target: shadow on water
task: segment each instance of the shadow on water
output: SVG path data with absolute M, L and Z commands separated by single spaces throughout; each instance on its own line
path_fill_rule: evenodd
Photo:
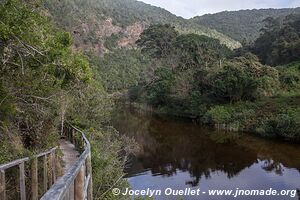
M 126 170 L 127 176 L 132 187 L 137 188 L 147 185 L 152 188 L 169 187 L 181 188 L 186 187 L 195 187 L 199 186 L 216 187 L 216 189 L 229 188 L 226 184 L 238 187 L 256 187 L 262 189 L 269 188 L 288 189 L 293 189 L 300 188 L 300 146 L 277 141 L 272 141 L 255 137 L 247 134 L 227 133 L 216 132 L 199 126 L 187 121 L 166 118 L 155 116 L 142 112 L 138 112 L 133 109 L 123 109 L 118 111 L 115 117 L 114 125 L 121 133 L 134 138 L 140 146 L 139 151 L 131 158 Z

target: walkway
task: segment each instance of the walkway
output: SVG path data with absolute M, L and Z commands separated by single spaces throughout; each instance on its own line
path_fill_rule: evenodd
M 79 154 L 76 150 L 74 145 L 69 142 L 69 141 L 63 139 L 61 140 L 60 141 L 60 148 L 63 154 L 63 157 L 62 157 L 64 164 L 64 172 L 66 172 L 70 167 L 74 165 L 78 158 Z

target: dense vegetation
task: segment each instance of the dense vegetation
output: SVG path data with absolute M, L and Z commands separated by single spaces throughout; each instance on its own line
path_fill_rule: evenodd
M 270 17 L 275 18 L 279 18 L 277 17 L 283 18 L 288 15 L 298 13 L 300 13 L 300 8 L 293 9 L 287 8 L 285 9 L 262 9 L 258 10 L 256 9 L 252 10 L 230 11 L 226 11 L 214 14 L 208 14 L 198 17 L 191 19 L 195 23 L 217 30 L 217 31 L 229 36 L 234 39 L 243 43 L 249 43 L 255 41 L 260 35 L 260 31 L 265 25 L 263 20 Z
M 180 32 L 201 34 L 218 39 L 223 43 L 232 48 L 236 48 L 240 46 L 239 42 L 237 42 L 229 37 L 222 34 L 212 29 L 197 24 L 185 19 L 178 17 L 167 11 L 161 8 L 155 7 L 136 0 L 87 0 L 83 1 L 79 0 L 47 0 L 44 4 L 56 22 L 62 27 L 69 31 L 73 31 L 81 33 L 78 43 L 94 43 L 90 45 L 95 45 L 95 43 L 103 43 L 108 38 L 99 36 L 100 31 L 99 26 L 107 19 L 111 17 L 114 27 L 106 27 L 107 29 L 111 28 L 114 29 L 118 27 L 125 28 L 136 23 L 148 25 L 151 24 L 171 24 L 177 28 Z M 85 30 L 82 32 L 81 28 L 84 24 Z M 122 30 L 117 33 L 122 35 Z M 68 16 L 64 14 L 68 12 Z M 112 36 L 109 33 L 108 36 Z
M 105 199 L 112 199 L 111 194 L 106 192 L 112 185 L 121 186 L 127 183 L 122 180 L 124 160 L 120 159 L 118 153 L 122 147 L 131 148 L 124 142 L 129 140 L 120 137 L 113 128 L 107 126 L 112 103 L 105 90 L 99 74 L 94 74 L 86 56 L 73 52 L 71 48 L 72 38 L 70 34 L 55 27 L 49 19 L 43 15 L 45 11 L 34 1 L 7 0 L 0 3 L 0 55 L 1 59 L 0 80 L 0 164 L 4 163 L 23 156 L 27 156 L 44 150 L 57 145 L 59 138 L 59 127 L 62 121 L 68 121 L 86 130 L 92 144 L 92 149 L 94 192 L 96 198 Z
M 121 188 L 127 184 L 121 179 L 126 156 L 120 159 L 120 150 L 130 151 L 132 141 L 120 136 L 110 125 L 110 112 L 114 106 L 111 94 L 129 89 L 130 100 L 137 103 L 145 103 L 154 107 L 157 112 L 194 118 L 200 122 L 223 129 L 250 131 L 265 136 L 296 140 L 300 140 L 300 93 L 300 57 L 299 53 L 300 23 L 299 15 L 290 15 L 284 19 L 268 18 L 262 34 L 253 44 L 235 51 L 231 49 L 239 47 L 239 43 L 217 32 L 175 16 L 165 10 L 131 0 L 88 0 L 84 1 L 74 0 L 47 1 L 41 6 L 34 0 L 24 2 L 20 0 L 5 0 L 0 3 L 0 132 L 0 163 L 36 153 L 57 145 L 59 138 L 58 131 L 62 122 L 68 121 L 87 131 L 92 144 L 94 194 L 97 199 L 115 199 L 109 191 L 112 186 Z M 118 41 L 128 33 L 123 29 L 135 23 L 145 24 L 145 29 L 134 47 L 118 48 Z M 99 54 L 93 50 L 98 48 L 106 49 Z M 244 38 L 243 34 L 238 33 L 239 39 Z M 245 35 L 250 40 L 256 37 Z M 112 24 L 106 18 L 112 18 Z
M 292 140 L 300 140 L 299 123 L 300 112 L 299 108 L 300 64 L 299 47 L 299 15 L 291 15 L 286 18 L 286 22 L 284 28 L 279 24 L 267 25 L 264 33 L 255 43 L 255 45 L 245 47 L 234 52 L 214 39 L 193 34 L 181 35 L 170 25 L 154 25 L 145 30 L 137 43 L 144 55 L 151 56 L 153 73 L 148 75 L 138 86 L 131 89 L 130 93 L 133 101 L 152 105 L 156 111 L 169 114 L 194 118 L 205 124 L 215 125 L 218 129 L 247 131 L 270 137 L 280 137 Z M 273 62 L 267 62 L 265 54 L 269 55 Z M 272 64 L 271 67 L 262 63 Z M 283 30 L 289 30 L 288 34 Z M 257 52 L 266 53 L 261 55 Z
M 294 61 L 298 61 L 300 56 L 300 15 L 290 15 L 282 20 L 280 19 L 268 18 L 264 20 L 266 23 L 266 27 L 262 31 L 262 35 L 255 41 L 254 45 L 250 48 L 252 52 L 259 56 L 260 60 L 264 63 L 271 65 L 280 65 L 289 63 Z

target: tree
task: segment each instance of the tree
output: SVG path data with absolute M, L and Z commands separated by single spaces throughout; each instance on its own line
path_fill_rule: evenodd
M 300 24 L 300 15 L 288 15 L 283 21 L 282 23 L 280 19 L 267 18 L 265 21 L 267 25 L 262 30 L 262 34 L 255 42 L 252 48 L 252 52 L 256 54 L 260 59 L 263 63 L 271 65 L 278 65 L 290 63 L 290 62 L 299 60 L 300 54 L 300 32 L 299 28 Z
M 141 48 L 143 53 L 146 53 L 155 58 L 163 58 L 170 54 L 173 50 L 173 44 L 176 39 L 178 35 L 178 33 L 175 29 L 175 28 L 170 25 L 162 25 L 158 24 L 160 25 L 152 25 L 142 33 L 139 40 L 137 41 L 137 45 Z
M 223 59 L 230 54 L 231 50 L 224 45 L 220 44 L 220 41 L 216 39 L 210 38 L 206 36 L 194 34 L 188 34 L 186 35 L 182 35 L 178 36 L 174 45 L 177 50 L 178 48 L 177 54 L 180 58 L 181 62 L 180 65 L 183 69 L 187 68 L 191 68 L 203 65 L 207 67 L 210 63 L 218 62 Z
M 173 85 L 174 77 L 172 70 L 168 68 L 162 67 L 157 69 L 156 70 L 154 74 L 155 78 L 155 81 L 151 84 L 149 85 L 147 89 L 147 98 L 149 102 L 150 103 L 155 106 L 163 105 L 167 103 L 172 85 Z
M 252 54 L 247 54 L 242 57 L 239 57 L 228 60 L 224 63 L 224 68 L 211 75 L 210 79 L 212 88 L 211 88 L 213 96 L 226 102 L 236 102 L 241 100 L 245 100 L 252 101 L 263 96 L 270 96 L 274 94 L 276 90 L 279 86 L 279 75 L 278 70 L 268 66 L 262 65 L 259 61 L 257 57 Z
M 23 147 L 33 150 L 45 148 L 55 142 L 55 130 L 59 120 L 63 118 L 64 112 L 61 111 L 63 97 L 68 95 L 75 85 L 79 83 L 88 84 L 92 77 L 89 64 L 85 57 L 79 54 L 72 53 L 71 49 L 72 39 L 70 34 L 56 29 L 45 16 L 40 15 L 40 8 L 35 1 L 29 1 L 25 3 L 19 0 L 7 0 L 0 4 L 0 57 L 1 63 L 0 74 L 0 90 L 2 91 L 0 97 L 0 128 L 6 131 L 7 140 L 10 133 L 21 140 Z M 48 140 L 40 140 L 41 136 L 49 138 Z

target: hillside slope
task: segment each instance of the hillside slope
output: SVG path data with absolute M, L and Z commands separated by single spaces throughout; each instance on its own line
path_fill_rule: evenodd
M 183 33 L 195 33 L 215 38 L 220 40 L 224 44 L 231 48 L 235 48 L 240 47 L 240 43 L 216 31 L 197 24 L 185 19 L 178 17 L 163 9 L 153 6 L 134 0 L 87 0 L 83 1 L 79 0 L 47 0 L 44 4 L 48 12 L 47 14 L 53 17 L 57 24 L 67 30 L 72 32 L 75 38 L 76 49 L 77 48 L 86 50 L 91 48 L 100 54 L 106 51 L 112 46 L 124 47 L 133 46 L 145 28 L 151 24 L 162 23 L 171 24 L 177 28 L 177 30 Z M 106 41 L 108 44 L 104 45 Z
M 280 17 L 284 17 L 290 14 L 300 13 L 300 8 L 286 8 L 284 9 L 262 9 L 258 10 L 256 9 L 252 10 L 230 11 L 226 11 L 214 14 L 209 14 L 192 18 L 191 21 L 200 25 L 208 27 L 216 30 L 222 33 L 227 35 L 232 38 L 241 42 L 246 39 L 247 42 L 251 42 L 258 38 L 260 34 L 260 29 L 264 27 L 263 20 L 269 17 L 277 18 Z

